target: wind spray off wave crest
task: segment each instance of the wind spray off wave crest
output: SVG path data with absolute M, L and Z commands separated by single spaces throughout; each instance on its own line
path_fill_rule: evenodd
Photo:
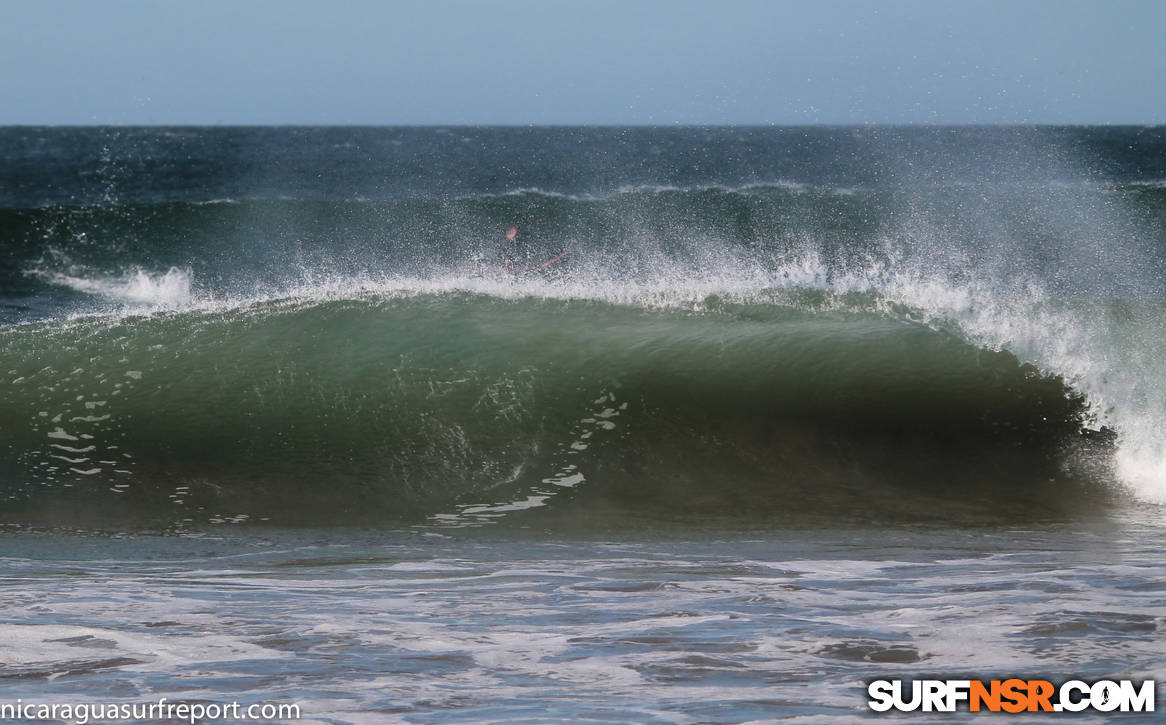
M 193 292 L 193 274 L 191 270 L 173 267 L 162 273 L 152 273 L 139 268 L 117 275 L 77 272 L 70 274 L 56 271 L 30 270 L 28 274 L 38 277 L 51 284 L 94 296 L 113 303 L 159 308 L 171 308 L 188 306 L 197 300 Z

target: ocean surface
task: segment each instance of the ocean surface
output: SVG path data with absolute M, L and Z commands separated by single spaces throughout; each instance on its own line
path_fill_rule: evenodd
M 0 127 L 0 702 L 298 703 L 308 723 L 867 721 L 867 681 L 884 678 L 1166 679 L 1166 209 L 1166 127 L 668 128 L 66 128 Z

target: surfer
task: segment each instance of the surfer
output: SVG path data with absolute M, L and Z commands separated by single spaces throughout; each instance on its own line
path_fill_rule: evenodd
M 499 243 L 498 254 L 504 269 L 516 274 L 528 267 L 531 259 L 531 251 L 529 245 L 519 238 L 517 226 L 511 225 L 506 231 L 504 240 Z
M 533 263 L 537 257 L 532 246 L 521 238 L 516 225 L 512 225 L 507 228 L 504 239 L 500 243 L 498 249 L 498 256 L 504 269 L 516 275 L 528 272 L 537 272 L 545 270 L 563 259 L 574 244 L 573 242 L 565 247 L 562 252 L 550 259 L 538 264 Z

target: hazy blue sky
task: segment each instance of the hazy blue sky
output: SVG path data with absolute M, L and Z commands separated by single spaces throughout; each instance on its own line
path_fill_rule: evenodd
M 870 1 L 656 0 L 319 0 L 183 0 L 9 0 L 0 7 L 0 124 L 314 124 L 1031 123 L 1166 123 L 1166 2 L 1155 0 Z

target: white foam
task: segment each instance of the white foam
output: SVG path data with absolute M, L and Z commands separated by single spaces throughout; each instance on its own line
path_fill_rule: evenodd
M 189 306 L 194 300 L 192 289 L 192 274 L 191 270 L 172 267 L 163 273 L 151 272 L 138 268 L 120 275 L 108 276 L 102 275 L 78 276 L 55 272 L 32 270 L 28 274 L 39 277 L 51 283 L 119 302 L 165 308 Z
M 499 193 L 493 196 L 506 197 L 531 195 L 565 199 L 575 201 L 606 201 L 629 195 L 717 191 L 721 192 L 746 194 L 752 192 L 778 190 L 798 193 L 812 191 L 850 196 L 858 191 L 857 187 L 829 186 L 812 185 L 805 182 L 786 179 L 777 179 L 737 184 L 701 184 L 685 186 L 646 183 L 621 185 L 613 191 L 601 192 L 580 192 L 572 193 L 549 190 L 536 187 L 522 187 Z M 488 195 L 475 194 L 461 198 L 470 199 L 480 199 Z

